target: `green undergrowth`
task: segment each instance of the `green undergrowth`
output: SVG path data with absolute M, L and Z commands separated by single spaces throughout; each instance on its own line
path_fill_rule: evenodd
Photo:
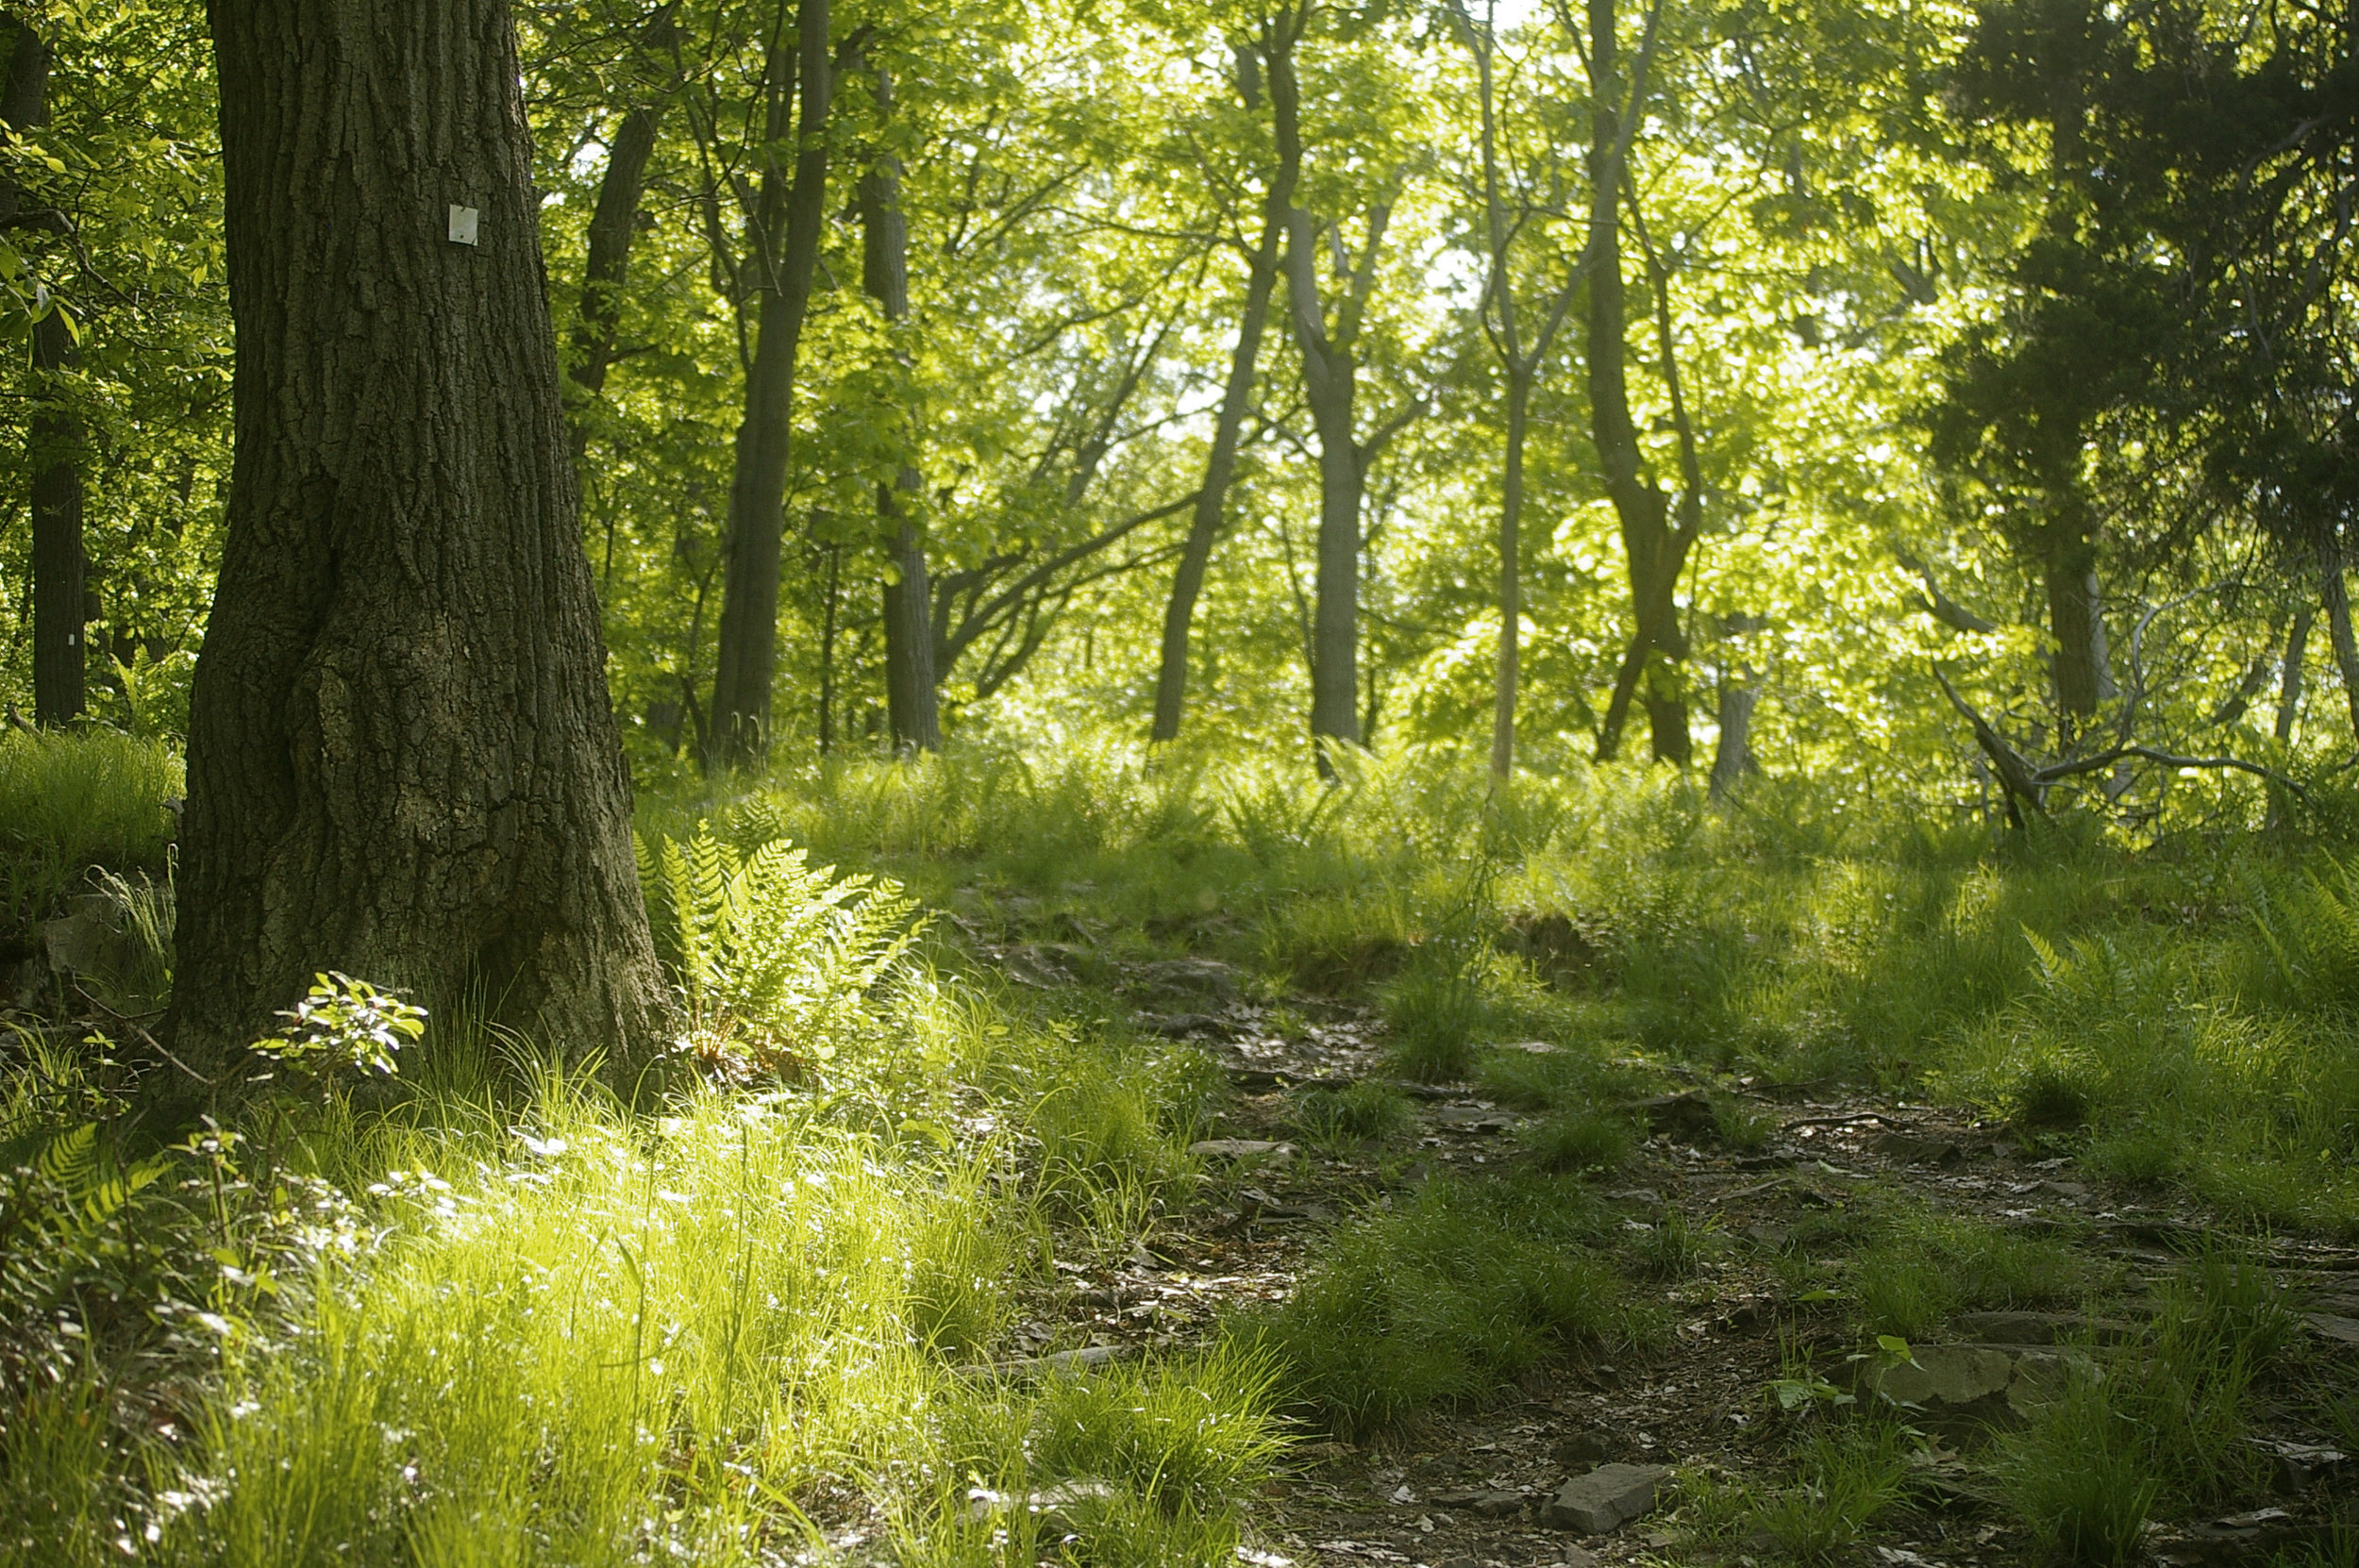
M 58 913 L 65 897 L 85 890 L 92 868 L 104 867 L 125 878 L 162 879 L 175 822 L 165 804 L 183 793 L 181 761 L 164 742 L 95 729 L 83 733 L 37 735 L 0 729 L 0 963 L 34 954 L 34 924 Z
M 1565 1352 L 1616 1343 L 1645 1331 L 1643 1317 L 1632 1310 L 1614 1269 L 1597 1246 L 1611 1227 L 1593 1200 L 1578 1186 L 1541 1178 L 1471 1182 L 1436 1176 L 1394 1208 L 1358 1218 L 1335 1234 L 1283 1304 L 1241 1313 L 1230 1326 L 1230 1336 L 1264 1350 L 1280 1369 L 1289 1407 L 1328 1431 L 1351 1440 L 1395 1426 L 1438 1404 L 1485 1397 Z

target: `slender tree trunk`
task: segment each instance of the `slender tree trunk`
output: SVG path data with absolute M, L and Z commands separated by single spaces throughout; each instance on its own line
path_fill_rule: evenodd
M 2304 604 L 2297 609 L 2287 634 L 2273 728 L 2274 738 L 2282 743 L 2290 742 L 2293 737 L 2302 699 L 2306 653 L 2315 612 L 2312 607 Z
M 903 462 L 893 484 L 878 486 L 878 515 L 886 534 L 890 565 L 882 593 L 889 724 L 895 749 L 940 750 L 941 743 L 933 639 L 929 623 L 931 592 L 922 536 L 909 510 L 922 481 L 914 465 Z M 888 324 L 899 325 L 908 318 L 907 230 L 899 197 L 899 159 L 888 153 L 878 158 L 860 181 L 860 207 L 863 223 L 863 283 Z M 880 68 L 876 80 L 880 120 L 890 115 L 890 78 Z
M 2351 718 L 2354 737 L 2359 737 L 2359 642 L 2354 641 L 2341 544 L 2334 524 L 2327 523 L 2316 538 L 2320 577 L 2320 600 L 2328 620 L 2331 644 Z
M 1316 225 L 1311 214 L 1297 207 L 1289 213 L 1287 273 L 1292 322 L 1302 361 L 1304 388 L 1320 444 L 1321 510 L 1316 541 L 1312 649 L 1312 728 L 1322 774 L 1332 776 L 1332 765 L 1323 742 L 1358 742 L 1357 593 L 1364 470 L 1356 437 L 1356 375 L 1350 323 L 1360 301 L 1347 300 L 1336 332 L 1330 335 L 1317 281 Z M 1384 219 L 1380 210 L 1371 223 L 1370 246 L 1380 243 Z
M 839 590 L 841 545 L 829 545 L 826 584 L 820 658 L 820 686 L 817 720 L 818 748 L 823 757 L 831 751 L 834 740 L 835 651 L 838 639 Z
M 582 542 L 545 290 L 515 42 L 505 0 L 441 0 L 402 7 L 322 7 L 306 0 L 214 0 L 230 295 L 237 338 L 234 459 L 223 563 L 192 692 L 172 1026 L 183 1060 L 221 1068 L 326 969 L 401 985 L 443 1007 L 476 995 L 495 1017 L 577 1059 L 599 1052 L 626 1084 L 652 1059 L 667 1015 L 630 850 L 629 785 L 606 690 L 599 610 Z M 480 213 L 473 243 L 453 242 L 453 206 Z
M 42 726 L 63 726 L 80 717 L 86 707 L 87 653 L 86 629 L 87 559 L 85 552 L 81 464 L 85 435 L 78 414 L 59 380 L 74 359 L 73 341 L 62 305 L 54 302 L 31 331 L 33 381 L 25 456 L 29 479 L 35 721 Z M 4 24 L 12 34 L 5 85 L 0 87 L 0 144 L 47 121 L 46 83 L 53 56 L 44 40 L 29 25 Z M 13 180 L 0 175 L 0 225 L 15 221 L 24 207 L 24 194 Z
M 1588 375 L 1593 439 L 1625 547 L 1637 633 L 1618 675 L 1596 749 L 1599 761 L 1617 756 L 1623 726 L 1654 651 L 1673 660 L 1684 654 L 1672 608 L 1684 553 L 1672 547 L 1668 498 L 1646 472 L 1628 397 L 1626 298 L 1618 220 L 1624 164 L 1617 107 L 1623 91 L 1618 59 L 1615 0 L 1588 0 L 1593 84 L 1591 176 Z M 1647 701 L 1657 759 L 1683 762 L 1691 756 L 1684 699 L 1672 694 L 1649 692 Z
M 573 360 L 568 378 L 581 391 L 570 427 L 577 471 L 582 470 L 589 438 L 589 407 L 600 397 L 619 347 L 621 306 L 649 163 L 674 85 L 673 73 L 665 72 L 661 88 L 627 108 L 613 137 L 587 232 L 587 253 L 578 312 L 572 333 Z M 673 42 L 677 0 L 663 6 L 639 35 L 638 47 L 644 56 Z M 611 524 L 605 575 L 611 576 L 612 534 Z
M 1278 114 L 1277 162 L 1264 196 L 1262 232 L 1248 261 L 1247 284 L 1231 364 L 1186 539 L 1167 605 L 1161 647 L 1152 738 L 1157 742 L 1177 740 L 1184 709 L 1190 632 L 1213 543 L 1221 526 L 1283 243 L 1287 218 L 1302 163 L 1299 139 L 1286 130 L 1296 123 L 1297 88 L 1292 57 L 1297 16 L 1287 11 L 1265 31 L 1263 54 L 1273 100 L 1285 100 Z M 1258 108 L 1258 91 L 1241 62 L 1240 90 L 1249 110 Z
M 786 483 L 797 356 L 826 218 L 827 130 L 832 92 L 828 0 L 799 0 L 794 40 L 800 106 L 793 125 L 795 154 L 791 178 L 771 155 L 764 170 L 754 233 L 758 309 L 756 352 L 747 378 L 745 414 L 738 431 L 725 555 L 723 608 L 716 651 L 715 690 L 708 768 L 751 764 L 764 754 L 771 724 Z M 786 144 L 789 126 L 782 81 L 787 41 L 782 31 L 772 46 L 768 146 Z
M 1525 454 L 1531 379 L 1531 369 L 1512 359 L 1507 368 L 1506 445 L 1498 537 L 1500 628 L 1495 676 L 1494 720 L 1489 765 L 1493 778 L 1503 781 L 1513 775 L 1515 716 L 1518 695 L 1520 636 L 1520 516 L 1523 501 Z
M 72 360 L 72 342 L 60 305 L 54 305 L 34 327 L 33 361 L 40 391 L 28 431 L 27 453 L 31 473 L 29 499 L 33 542 L 35 718 L 42 726 L 62 726 L 79 718 L 85 709 L 88 658 L 86 628 L 87 563 L 84 536 L 84 489 L 81 471 L 84 432 L 80 419 L 56 381 Z
M 1718 733 L 1709 782 L 1709 798 L 1715 800 L 1727 798 L 1749 764 L 1749 727 L 1759 696 L 1759 685 L 1749 671 L 1732 673 L 1723 683 L 1718 700 Z
M 2056 704 L 2069 733 L 2077 733 L 2096 715 L 2101 703 L 2115 694 L 2102 616 L 2101 594 L 2096 571 L 2096 549 L 2082 525 L 2062 521 L 2050 525 L 2050 546 L 2044 575 L 2052 634 L 2057 645 L 2052 675 Z

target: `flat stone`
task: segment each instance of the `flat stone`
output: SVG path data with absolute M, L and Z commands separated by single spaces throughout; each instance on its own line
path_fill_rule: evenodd
M 1888 1130 L 1879 1135 L 1872 1144 L 1874 1152 L 1908 1164 L 1928 1164 L 1946 1167 L 1962 1162 L 1966 1158 L 1966 1152 L 1956 1142 L 1897 1130 Z
M 1871 1359 L 1858 1362 L 1857 1381 L 1862 1390 L 1934 1414 L 1985 1418 L 2025 1414 L 2052 1401 L 2063 1390 L 2071 1370 L 2090 1366 L 2084 1358 L 2071 1351 L 2023 1346 L 1965 1345 L 1917 1345 L 1913 1348 L 1914 1361 L 1882 1365 Z
M 1523 1494 L 1515 1492 L 1493 1491 L 1481 1493 L 1468 1505 L 1477 1515 L 1489 1518 L 1504 1518 L 1519 1513 L 1524 1504 Z
M 1145 990 L 1167 995 L 1213 999 L 1224 1002 L 1232 999 L 1239 992 L 1238 972 L 1230 965 L 1214 959 L 1192 958 L 1146 963 L 1132 971 L 1135 982 Z
M 2071 1313 L 2021 1310 L 1994 1310 L 1964 1313 L 1951 1320 L 1952 1328 L 1975 1341 L 1986 1344 L 2019 1346 L 2050 1345 L 2088 1334 L 2109 1340 L 2127 1336 L 2130 1326 L 2116 1321 Z
M 1120 1345 L 1094 1345 L 1031 1358 L 1016 1359 L 972 1370 L 996 1373 L 1011 1377 L 1035 1376 L 1052 1373 L 1084 1371 L 1107 1366 L 1136 1354 L 1132 1347 Z
M 2359 1346 L 2359 1319 L 2326 1313 L 2306 1313 L 2306 1320 L 2315 1332 L 2324 1339 L 2348 1345 Z
M 1447 1106 L 1435 1112 L 1438 1125 L 1458 1130 L 1481 1133 L 1495 1133 L 1504 1131 L 1515 1125 L 1518 1120 L 1514 1114 L 1495 1108 Z
M 1165 1015 L 1144 1013 L 1137 1015 L 1136 1022 L 1144 1031 L 1167 1039 L 1183 1039 L 1197 1035 L 1224 1035 L 1233 1032 L 1224 1020 L 1211 1014 L 1183 1012 Z
M 1046 1521 L 1070 1526 L 1078 1522 L 1077 1515 L 1088 1512 L 1089 1505 L 1111 1503 L 1117 1495 L 1116 1489 L 1109 1482 L 1089 1477 L 1060 1482 L 1040 1490 L 1025 1493 L 1003 1493 L 988 1488 L 973 1488 L 968 1494 L 968 1519 L 980 1524 L 998 1513 L 1019 1510 L 1032 1512 Z
M 1708 1136 L 1716 1129 L 1716 1121 L 1710 1104 L 1699 1092 L 1688 1092 L 1639 1101 L 1629 1108 L 1645 1120 L 1653 1133 L 1690 1138 Z
M 1546 1508 L 1548 1523 L 1589 1534 L 1605 1534 L 1652 1510 L 1659 1489 L 1672 1473 L 1666 1466 L 1618 1464 L 1604 1464 L 1583 1476 L 1567 1480 Z
M 1217 1139 L 1200 1141 L 1191 1144 L 1188 1151 L 1192 1156 L 1210 1159 L 1248 1159 L 1271 1158 L 1289 1158 L 1296 1152 L 1293 1144 L 1280 1142 L 1243 1139 Z

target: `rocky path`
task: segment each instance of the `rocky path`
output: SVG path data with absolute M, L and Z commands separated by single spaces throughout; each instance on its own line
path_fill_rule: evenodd
M 2151 1292 L 2204 1236 L 2211 1218 L 2188 1204 L 2116 1190 L 1952 1109 L 1846 1093 L 1783 1095 L 1736 1083 L 1759 1119 L 1749 1151 L 1720 1147 L 1710 1104 L 1692 1089 L 1632 1103 L 1649 1130 L 1633 1161 L 1600 1185 L 1634 1243 L 1673 1226 L 1697 1242 L 1679 1276 L 1643 1283 L 1668 1324 L 1645 1351 L 1564 1364 L 1479 1408 L 1430 1415 L 1374 1445 L 1312 1442 L 1297 1448 L 1298 1468 L 1248 1510 L 1254 1560 L 1267 1568 L 1411 1563 L 1420 1568 L 1588 1568 L 1602 1562 L 1715 1560 L 1749 1568 L 1777 1543 L 1713 1520 L 1696 1499 L 1717 1486 L 1765 1494 L 1791 1480 L 1792 1423 L 1771 1393 L 1803 1359 L 1833 1387 L 1906 1401 L 1924 1435 L 1909 1496 L 1843 1557 L 1895 1567 L 2024 1561 L 2031 1546 L 1970 1458 L 1989 1433 L 2058 1388 L 2078 1347 L 2136 1320 Z M 1328 1226 L 1441 1170 L 1476 1177 L 1511 1160 L 1519 1114 L 1456 1086 L 1399 1085 L 1415 1106 L 1414 1155 L 1313 1149 L 1289 1135 L 1290 1091 L 1380 1076 L 1380 1026 L 1359 1009 L 1298 999 L 1283 1010 L 1242 1000 L 1220 965 L 1180 959 L 1130 976 L 1148 1032 L 1198 1043 L 1221 1059 L 1239 1093 L 1221 1138 L 1198 1146 L 1211 1173 L 1206 1200 L 1105 1269 L 1070 1268 L 1024 1330 L 1042 1348 L 1086 1335 L 1088 1358 L 1191 1343 L 1240 1302 L 1282 1296 Z M 1791 1251 L 1796 1237 L 1872 1194 L 2022 1234 L 2066 1240 L 2108 1284 L 2096 1310 L 1961 1313 L 1904 1354 L 1860 1359 L 1861 1330 Z M 2359 1472 L 2281 1400 L 2252 1441 L 2272 1452 L 2279 1492 L 2223 1520 L 2150 1532 L 2159 1560 L 2232 1562 L 2317 1539 L 2330 1519 L 2353 1513 Z M 2279 1240 L 2267 1260 L 2305 1313 L 2306 1361 L 2359 1389 L 2359 1249 Z

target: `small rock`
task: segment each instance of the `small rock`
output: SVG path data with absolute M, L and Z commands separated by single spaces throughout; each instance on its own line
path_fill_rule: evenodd
M 2024 1413 L 2051 1400 L 2064 1385 L 2067 1367 L 2081 1359 L 2067 1352 L 1975 1345 L 1921 1345 L 1913 1347 L 1914 1361 L 1882 1365 L 1872 1359 L 1857 1362 L 1862 1389 L 1936 1414 L 1988 1416 Z
M 1211 1014 L 1182 1012 L 1165 1015 L 1141 1013 L 1136 1016 L 1137 1025 L 1146 1032 L 1169 1039 L 1183 1039 L 1197 1035 L 1233 1033 L 1222 1019 Z
M 1564 1047 L 1547 1042 L 1531 1041 L 1500 1045 L 1497 1049 L 1537 1055 L 1560 1054 Z
M 1288 1143 L 1245 1139 L 1215 1139 L 1196 1142 L 1191 1144 L 1188 1151 L 1192 1156 L 1210 1159 L 1252 1159 L 1274 1157 L 1281 1159 L 1291 1158 L 1296 1151 L 1294 1145 Z
M 1107 1481 L 1084 1478 L 1063 1481 L 1035 1492 L 1008 1493 L 985 1488 L 973 1488 L 968 1494 L 968 1518 L 979 1523 L 1003 1511 L 1023 1509 L 1056 1524 L 1070 1526 L 1088 1504 L 1112 1502 L 1117 1494 L 1114 1487 Z
M 1716 1121 L 1710 1104 L 1698 1091 L 1688 1092 L 1639 1101 L 1630 1108 L 1644 1119 L 1651 1132 L 1692 1140 L 1710 1136 L 1715 1130 Z
M 1593 1432 L 1580 1432 L 1560 1440 L 1550 1450 L 1550 1460 L 1569 1472 L 1579 1472 L 1606 1460 L 1611 1451 L 1602 1435 Z
M 1671 1475 L 1667 1467 L 1656 1465 L 1604 1464 L 1583 1476 L 1566 1481 L 1548 1506 L 1547 1516 L 1548 1523 L 1590 1534 L 1605 1534 L 1652 1510 L 1659 1488 Z
M 1562 1568 L 1595 1568 L 1598 1560 L 1595 1553 L 1580 1546 L 1568 1546 L 1562 1549 Z
M 1467 1506 L 1478 1515 L 1488 1518 L 1506 1518 L 1521 1512 L 1525 1499 L 1520 1493 L 1505 1491 L 1488 1491 L 1480 1494 Z
M 2254 1444 L 2270 1453 L 2275 1460 L 2276 1490 L 2285 1495 L 2300 1495 L 2324 1481 L 2342 1481 L 2349 1467 L 2348 1456 L 2333 1447 L 2253 1438 Z
M 1232 966 L 1213 959 L 1192 958 L 1146 963 L 1133 970 L 1133 981 L 1144 991 L 1167 996 L 1208 999 L 1225 1003 L 1234 998 L 1239 991 L 1238 973 Z
M 1898 1130 L 1889 1130 L 1881 1134 L 1872 1144 L 1874 1152 L 1908 1164 L 1927 1164 L 1945 1167 L 1961 1163 L 1966 1157 L 1964 1149 L 1954 1142 L 1946 1139 L 1931 1138 Z
M 1518 1119 L 1511 1113 L 1494 1108 L 1447 1106 L 1436 1112 L 1436 1120 L 1442 1126 L 1459 1130 L 1480 1133 L 1495 1133 L 1504 1131 L 1514 1125 Z

